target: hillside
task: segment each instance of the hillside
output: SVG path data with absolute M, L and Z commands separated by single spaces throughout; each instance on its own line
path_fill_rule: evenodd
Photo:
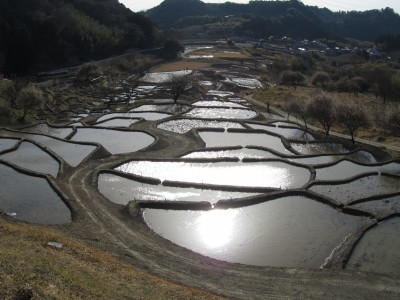
M 142 48 L 151 47 L 155 44 L 156 32 L 154 25 L 146 18 L 139 14 L 134 13 L 116 0 L 104 0 L 100 1 L 90 0 L 55 0 L 51 1 L 41 0 L 17 0 L 13 1 L 0 1 L 0 73 L 22 73 L 75 64 L 88 60 L 97 59 L 120 53 L 131 48 Z
M 333 12 L 329 10 L 305 5 L 300 1 L 296 0 L 286 1 L 251 1 L 247 4 L 241 4 L 228 2 L 220 4 L 204 3 L 199 0 L 166 0 L 158 6 L 145 12 L 145 15 L 162 28 L 175 28 L 188 30 L 188 27 L 203 27 L 198 32 L 215 37 L 216 27 L 222 28 L 218 37 L 225 35 L 236 35 L 254 38 L 264 38 L 272 35 L 289 36 L 299 38 L 350 38 L 374 41 L 382 34 L 400 34 L 400 16 L 389 8 L 382 10 L 374 10 L 363 12 Z M 223 28 L 228 18 L 236 20 Z M 183 11 L 180 7 L 186 7 Z

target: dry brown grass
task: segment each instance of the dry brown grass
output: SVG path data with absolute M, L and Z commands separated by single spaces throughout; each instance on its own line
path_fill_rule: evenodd
M 305 99 L 309 99 L 315 90 L 313 87 L 303 86 L 295 88 L 279 85 L 259 91 L 254 95 L 255 99 L 279 108 L 285 111 L 285 103 L 292 97 L 300 97 Z M 384 104 L 382 99 L 376 97 L 371 93 L 366 93 L 357 95 L 346 93 L 330 93 L 334 98 L 349 101 L 359 101 L 363 103 L 372 122 L 376 113 L 384 110 Z M 390 136 L 382 136 L 381 132 L 373 125 L 369 128 L 363 128 L 358 132 L 357 137 L 369 140 L 388 144 L 394 146 L 400 147 L 400 140 L 398 137 Z M 338 126 L 333 126 L 331 130 L 340 133 L 347 134 L 346 131 Z M 312 125 L 319 127 L 319 123 L 311 121 Z M 400 154 L 396 152 L 395 156 L 400 156 Z
M 206 68 L 210 66 L 211 62 L 209 63 L 198 60 L 194 61 L 188 60 L 179 60 L 177 61 L 171 62 L 163 64 L 153 67 L 150 71 L 153 72 L 168 72 L 184 70 L 186 69 L 191 70 L 197 70 L 202 68 Z
M 220 298 L 202 291 L 173 283 L 150 274 L 138 269 L 126 262 L 121 260 L 109 253 L 92 247 L 52 230 L 41 227 L 9 222 L 0 217 L 0 299 L 16 299 L 17 293 L 27 287 L 31 289 L 35 299 L 165 299 L 220 299 Z M 64 244 L 63 249 L 56 249 L 45 245 L 50 241 L 54 241 Z

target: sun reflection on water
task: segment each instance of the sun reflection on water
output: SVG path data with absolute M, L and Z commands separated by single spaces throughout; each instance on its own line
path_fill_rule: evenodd
M 238 211 L 230 209 L 228 210 L 222 210 L 216 209 L 211 211 L 206 212 L 199 217 L 197 224 L 197 229 L 203 242 L 204 242 L 209 249 L 213 249 L 223 247 L 231 241 L 233 237 L 235 221 Z

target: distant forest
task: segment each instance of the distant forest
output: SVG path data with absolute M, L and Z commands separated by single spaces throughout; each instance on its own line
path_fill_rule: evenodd
M 142 15 L 134 13 L 116 0 L 5 0 L 0 0 L 0 73 L 23 73 L 58 67 L 73 65 L 90 60 L 104 58 L 132 48 L 149 48 L 155 45 L 157 38 L 157 31 L 152 22 Z
M 294 38 L 329 38 L 336 39 L 351 38 L 361 40 L 375 41 L 380 35 L 400 35 L 400 16 L 391 9 L 373 10 L 362 12 L 333 12 L 327 9 L 304 5 L 301 1 L 294 0 L 288 1 L 251 1 L 247 4 L 241 4 L 228 2 L 220 4 L 204 3 L 199 0 L 166 0 L 158 6 L 143 13 L 160 27 L 182 29 L 192 26 L 203 26 L 203 32 L 211 34 L 217 32 L 216 28 L 222 24 L 227 17 L 237 17 L 238 22 L 231 23 L 231 28 L 224 32 L 250 38 L 264 38 L 271 35 L 286 36 Z

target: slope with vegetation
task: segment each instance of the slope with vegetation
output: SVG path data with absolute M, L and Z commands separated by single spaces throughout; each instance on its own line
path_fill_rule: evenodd
M 382 34 L 390 34 L 395 35 L 400 33 L 400 16 L 391 9 L 375 10 L 363 12 L 333 12 L 325 8 L 319 8 L 305 5 L 300 1 L 296 0 L 286 1 L 251 1 L 247 4 L 241 4 L 228 2 L 218 4 L 204 3 L 199 0 L 166 0 L 158 6 L 145 12 L 145 15 L 162 28 L 176 28 L 188 31 L 190 27 L 201 34 L 210 37 L 226 37 L 233 34 L 253 38 L 264 38 L 272 35 L 298 37 L 311 39 L 320 38 L 334 38 L 338 39 L 349 38 L 374 41 Z M 228 18 L 237 20 L 225 28 L 223 25 Z M 221 29 L 219 31 L 215 30 L 215 26 Z M 185 7 L 185 9 L 176 9 L 180 7 Z
M 102 58 L 117 54 L 132 48 L 146 48 L 153 47 L 157 41 L 157 30 L 151 21 L 139 14 L 134 13 L 116 0 L 105 0 L 101 1 L 87 0 L 70 0 L 66 1 L 60 0 L 49 1 L 43 0 L 19 0 L 15 1 L 0 1 L 0 73 L 11 74 L 18 74 L 64 66 L 68 66 L 90 60 Z

